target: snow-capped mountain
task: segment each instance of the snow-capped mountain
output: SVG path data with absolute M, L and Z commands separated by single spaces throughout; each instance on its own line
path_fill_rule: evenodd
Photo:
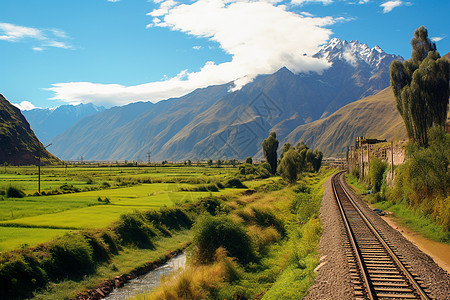
M 68 105 L 63 105 L 56 108 L 48 109 L 42 109 L 38 108 L 31 110 L 23 111 L 23 115 L 26 117 L 37 137 L 44 143 L 48 143 L 57 135 L 61 133 L 85 117 L 94 115 L 106 109 L 102 106 L 98 107 L 89 102 L 88 104 Z
M 372 48 L 367 45 L 356 40 L 353 40 L 349 42 L 344 40 L 343 41 L 337 38 L 332 38 L 329 43 L 323 46 L 319 52 L 313 56 L 319 58 L 324 58 L 331 62 L 339 60 L 348 62 L 350 64 L 354 67 L 358 67 L 362 63 L 369 65 L 373 74 L 382 68 L 389 65 L 394 60 L 399 60 L 403 61 L 402 57 L 397 55 L 385 53 L 378 45 Z
M 202 160 L 222 158 L 244 158 L 250 156 L 262 157 L 260 150 L 263 139 L 267 137 L 270 131 L 275 131 L 281 141 L 299 126 L 328 116 L 347 104 L 376 93 L 389 86 L 389 66 L 392 60 L 400 57 L 386 53 L 378 47 L 371 49 L 367 46 L 356 41 L 348 42 L 333 39 L 317 53 L 317 57 L 325 58 L 332 62 L 331 66 L 320 74 L 314 72 L 295 74 L 284 67 L 272 74 L 261 75 L 238 91 L 229 92 L 230 84 L 212 86 L 197 90 L 182 97 L 156 103 L 135 103 L 120 107 L 111 108 L 93 116 L 85 118 L 52 140 L 52 151 L 62 159 L 75 159 L 82 156 L 87 160 L 141 160 L 150 150 L 154 160 Z

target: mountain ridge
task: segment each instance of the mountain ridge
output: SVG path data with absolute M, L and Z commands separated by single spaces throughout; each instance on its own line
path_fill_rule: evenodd
M 50 142 L 54 137 L 63 132 L 80 120 L 87 116 L 94 115 L 106 109 L 102 106 L 98 107 L 90 103 L 85 104 L 71 105 L 63 105 L 53 109 L 45 109 L 37 108 L 30 110 L 22 111 L 22 114 L 26 117 L 37 137 L 44 143 Z
M 378 92 L 389 85 L 389 66 L 391 61 L 400 57 L 386 53 L 378 48 L 369 49 L 366 45 L 354 42 L 339 41 L 334 39 L 317 53 L 318 56 L 330 56 L 332 66 L 321 74 L 313 73 L 305 73 L 295 74 L 284 67 L 272 74 L 261 75 L 238 91 L 229 92 L 232 83 L 199 89 L 182 97 L 162 101 L 155 104 L 130 104 L 125 107 L 106 110 L 92 118 L 82 120 L 63 133 L 53 139 L 54 151 L 64 159 L 76 159 L 81 156 L 88 160 L 142 160 L 149 151 L 155 160 L 172 160 L 222 158 L 244 158 L 257 153 L 263 139 L 267 137 L 270 131 L 276 130 L 280 140 L 284 139 L 290 132 L 299 126 L 328 116 L 347 104 Z M 134 120 L 111 121 L 111 116 L 136 109 Z M 346 51 L 352 53 L 365 50 L 364 55 L 355 55 L 352 62 L 342 54 Z
M 295 145 L 302 140 L 311 147 L 320 149 L 326 156 L 334 155 L 341 152 L 345 152 L 346 147 L 353 144 L 357 136 L 365 136 L 368 138 L 372 138 L 392 140 L 400 140 L 407 139 L 407 133 L 402 119 L 396 108 L 395 98 L 390 87 L 389 87 L 376 94 L 359 100 L 347 105 L 337 111 L 326 118 L 322 119 L 303 125 L 299 126 L 295 129 L 284 139 L 282 143 L 290 143 Z

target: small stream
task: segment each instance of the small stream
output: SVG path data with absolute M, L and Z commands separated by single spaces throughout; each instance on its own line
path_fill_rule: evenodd
M 174 257 L 168 261 L 163 265 L 151 271 L 145 275 L 143 275 L 129 281 L 121 288 L 116 289 L 104 298 L 110 300 L 121 300 L 130 298 L 143 293 L 148 293 L 155 289 L 160 284 L 161 276 L 167 276 L 172 272 L 185 267 L 186 261 L 186 257 L 185 252 L 179 255 Z

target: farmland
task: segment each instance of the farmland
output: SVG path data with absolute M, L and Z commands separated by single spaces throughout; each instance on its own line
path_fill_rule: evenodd
M 244 276 L 237 286 L 229 286 L 221 292 L 234 294 L 237 289 L 246 288 L 250 296 L 269 289 L 286 268 L 288 262 L 268 259 L 280 255 L 291 261 L 291 256 L 301 255 L 307 264 L 307 274 L 301 269 L 295 271 L 295 278 L 304 277 L 301 290 L 304 294 L 312 281 L 312 271 L 318 263 L 316 250 L 321 231 L 317 216 L 323 183 L 334 171 L 325 169 L 318 173 L 305 171 L 299 184 L 290 185 L 279 176 L 270 176 L 265 166 L 246 163 L 237 167 L 212 165 L 192 166 L 182 164 L 169 166 L 99 165 L 46 166 L 42 168 L 41 183 L 41 194 L 37 190 L 37 167 L 6 167 L 0 175 L 0 253 L 3 268 L 0 272 L 0 277 L 5 279 L 3 287 L 6 294 L 19 298 L 52 299 L 72 298 L 90 289 L 94 289 L 105 280 L 123 274 L 127 274 L 155 260 L 162 259 L 171 251 L 183 248 L 193 241 L 197 226 L 206 220 L 237 228 L 244 225 L 252 264 L 257 263 L 259 267 Z M 260 286 L 258 278 L 270 269 L 273 274 L 267 283 Z M 308 249 L 298 249 L 292 252 L 293 246 L 279 247 L 288 243 L 310 245 Z M 304 234 L 308 241 L 297 241 Z M 284 293 L 277 288 L 272 293 Z M 249 286 L 244 282 L 248 276 Z M 17 196 L 11 196 L 14 189 Z M 27 266 L 24 273 L 22 266 Z
M 11 250 L 25 245 L 34 246 L 72 230 L 107 227 L 125 213 L 170 207 L 176 204 L 192 202 L 209 195 L 222 195 L 236 193 L 239 189 L 224 188 L 217 191 L 193 191 L 198 186 L 222 181 L 236 173 L 236 169 L 228 168 L 187 167 L 183 166 L 161 167 L 79 166 L 57 167 L 41 167 L 41 196 L 35 195 L 37 191 L 37 167 L 6 167 L 0 175 L 0 190 L 4 191 L 10 186 L 20 189 L 27 195 L 22 198 L 8 198 L 0 195 L 0 251 Z M 109 199 L 107 205 L 104 199 Z

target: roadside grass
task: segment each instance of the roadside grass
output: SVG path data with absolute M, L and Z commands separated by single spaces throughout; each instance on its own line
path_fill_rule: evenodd
M 156 291 L 147 295 L 140 295 L 133 299 L 159 299 L 163 298 L 204 299 L 287 299 L 298 299 L 305 295 L 314 281 L 315 275 L 313 271 L 319 262 L 318 245 L 322 230 L 319 218 L 319 209 L 324 189 L 323 184 L 337 170 L 326 170 L 316 174 L 305 174 L 297 185 L 285 187 L 276 191 L 265 190 L 249 195 L 230 200 L 226 204 L 231 211 L 228 215 L 231 220 L 245 227 L 258 254 L 256 261 L 245 263 L 232 260 L 223 257 L 224 250 L 219 248 L 216 253 L 216 260 L 209 264 L 199 263 L 198 258 L 191 260 L 186 270 L 173 277 L 168 277 Z M 196 246 L 194 237 L 194 243 L 190 249 L 190 257 L 196 257 Z M 248 184 L 253 188 L 259 185 Z
M 376 201 L 374 194 L 361 195 L 367 193 L 367 187 L 360 183 L 356 177 L 351 174 L 346 174 L 347 183 L 366 201 L 372 206 L 379 209 L 392 212 L 393 214 L 388 216 L 395 218 L 399 223 L 412 231 L 416 232 L 427 238 L 440 242 L 450 244 L 450 232 L 444 231 L 442 226 L 437 225 L 431 218 L 426 216 L 418 210 L 414 211 L 403 202 L 395 203 L 388 201 Z
M 69 232 L 69 230 L 55 229 L 31 228 L 9 227 L 0 227 L 0 252 L 12 250 L 25 247 L 33 247 L 37 245 L 51 240 L 57 237 Z
M 155 242 L 156 250 L 132 248 L 126 248 L 117 255 L 113 256 L 110 262 L 104 263 L 98 267 L 95 273 L 84 277 L 78 281 L 72 280 L 67 280 L 57 283 L 50 283 L 46 289 L 35 293 L 34 299 L 43 300 L 50 300 L 71 299 L 75 298 L 77 294 L 86 290 L 95 288 L 107 278 L 113 278 L 117 276 L 131 272 L 132 270 L 142 266 L 146 263 L 157 260 L 164 257 L 169 251 L 180 249 L 188 242 L 192 239 L 191 233 L 187 230 L 176 232 L 171 238 L 161 238 Z
M 367 193 L 368 189 L 367 188 L 363 183 L 359 182 L 358 178 L 352 174 L 346 173 L 348 174 L 345 174 L 346 181 L 352 186 L 354 190 L 358 195 L 363 195 L 361 194 Z
M 450 232 L 444 232 L 442 227 L 433 222 L 429 217 L 425 216 L 419 212 L 415 212 L 411 210 L 408 206 L 403 203 L 398 203 L 394 204 L 388 201 L 383 201 L 371 204 L 376 208 L 378 208 L 384 211 L 391 211 L 395 219 L 398 220 L 401 225 L 421 234 L 423 236 L 430 239 L 448 244 L 450 244 Z

